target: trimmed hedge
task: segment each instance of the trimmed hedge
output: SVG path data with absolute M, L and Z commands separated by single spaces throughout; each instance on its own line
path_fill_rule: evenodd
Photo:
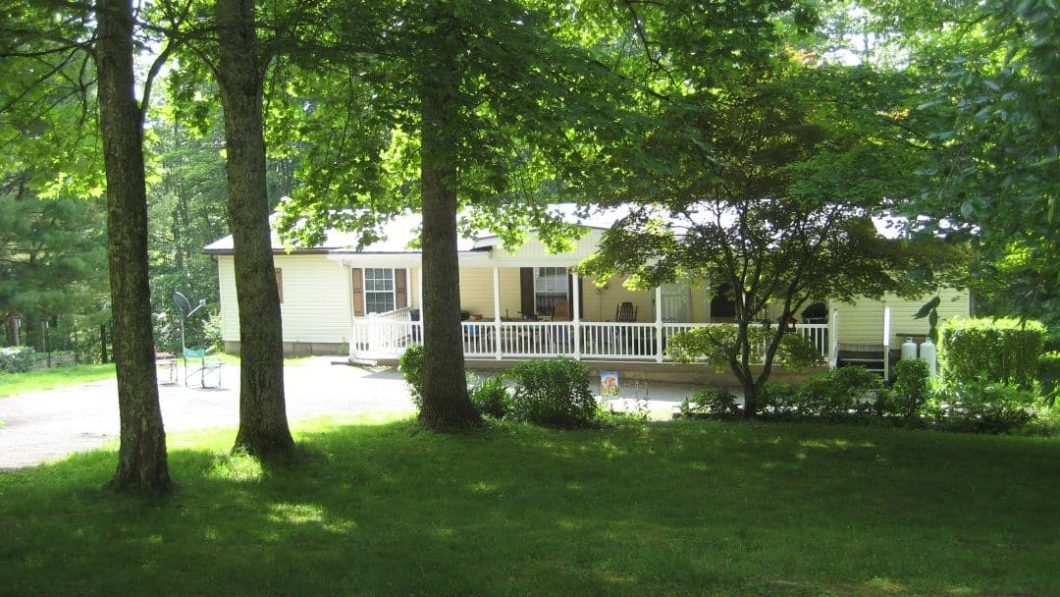
M 949 320 L 943 325 L 940 359 L 944 378 L 949 382 L 962 383 L 972 381 L 995 382 L 1027 389 L 1032 388 L 1038 375 L 1038 362 L 1044 346 L 1045 328 L 1040 322 L 1011 319 L 974 318 Z

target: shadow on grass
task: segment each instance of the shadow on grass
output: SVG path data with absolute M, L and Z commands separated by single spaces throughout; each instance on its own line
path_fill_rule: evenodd
M 15 593 L 233 593 L 238 594 L 463 593 L 620 593 L 817 594 L 828 591 L 865 594 L 948 592 L 1055 593 L 1060 587 L 1060 516 L 1056 504 L 1060 442 L 831 426 L 721 423 L 632 424 L 604 430 L 556 431 L 502 423 L 462 436 L 417 432 L 409 421 L 378 425 L 318 426 L 298 435 L 303 455 L 293 464 L 266 467 L 248 455 L 226 455 L 227 432 L 201 433 L 170 452 L 171 473 L 178 485 L 171 497 L 155 503 L 111 494 L 99 488 L 113 470 L 115 454 L 98 451 L 0 477 L 0 585 Z

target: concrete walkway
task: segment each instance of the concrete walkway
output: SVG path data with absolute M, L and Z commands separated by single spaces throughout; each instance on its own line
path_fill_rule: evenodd
M 119 428 L 116 381 L 108 380 L 42 392 L 23 394 L 0 399 L 0 470 L 30 466 L 61 458 L 71 453 L 97 448 L 118 438 Z M 339 357 L 316 357 L 285 367 L 286 402 L 288 417 L 291 422 L 329 415 L 387 414 L 410 415 L 415 411 L 405 384 L 395 369 L 376 371 L 331 363 Z M 212 428 L 235 428 L 238 424 L 238 367 L 226 365 L 223 370 L 222 389 L 206 389 L 176 385 L 160 385 L 160 400 L 166 432 Z M 653 419 L 666 419 L 694 389 L 688 385 L 659 382 L 623 382 L 620 395 L 607 401 L 614 410 L 647 409 Z M 593 392 L 599 394 L 598 384 L 594 384 Z

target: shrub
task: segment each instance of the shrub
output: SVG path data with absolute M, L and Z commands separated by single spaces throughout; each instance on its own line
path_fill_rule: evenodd
M 202 327 L 205 348 L 212 348 L 217 352 L 223 352 L 224 348 L 223 336 L 222 319 L 219 313 L 211 313 L 204 319 Z
M 799 388 L 796 398 L 797 411 L 799 415 L 836 418 L 848 415 L 851 410 L 857 411 L 861 410 L 862 399 L 872 392 L 878 392 L 883 383 L 879 376 L 862 367 L 842 367 L 812 376 Z
M 792 415 L 795 411 L 798 401 L 798 387 L 787 384 L 767 382 L 758 389 L 757 396 L 758 404 L 762 412 L 768 415 L 780 417 Z
M 420 345 L 414 345 L 408 347 L 399 359 L 398 368 L 409 387 L 412 400 L 418 410 L 422 409 L 424 353 L 425 355 L 424 347 Z
M 508 391 L 502 377 L 491 377 L 480 381 L 469 390 L 469 397 L 480 413 L 499 419 L 504 417 L 509 409 L 509 400 Z
M 1051 406 L 1056 406 L 1057 402 L 1057 398 L 1060 393 L 1060 350 L 1042 354 L 1039 360 L 1037 376 L 1039 383 L 1042 395 L 1047 404 Z
M 736 396 L 726 388 L 703 388 L 696 390 L 693 394 L 691 401 L 694 405 L 696 410 L 701 411 L 705 408 L 710 414 L 723 416 L 728 415 L 736 415 L 740 413 L 741 409 L 736 402 Z
M 930 384 L 930 377 L 927 362 L 917 359 L 899 361 L 895 366 L 895 381 L 890 393 L 880 403 L 880 412 L 898 416 L 909 420 L 919 415 L 929 398 Z
M 36 352 L 32 347 L 20 346 L 14 347 L 0 348 L 0 373 L 22 373 L 30 371 L 34 365 Z
M 1013 385 L 1029 390 L 1033 386 L 1037 373 L 1037 369 L 1044 342 L 1045 328 L 1041 323 L 1034 321 L 1022 321 L 1014 319 L 980 319 L 952 319 L 944 324 L 940 355 L 944 378 L 951 383 L 963 383 L 973 380 Z
M 1033 405 L 1035 396 L 1032 392 L 1018 387 L 992 382 L 971 381 L 960 384 L 952 384 L 945 387 L 937 394 L 933 410 L 939 425 L 950 430 L 984 433 L 1001 433 L 1010 431 L 1028 423 L 1034 417 L 1028 410 Z
M 509 371 L 508 376 L 515 384 L 514 394 L 510 400 L 510 415 L 517 420 L 558 427 L 579 427 L 588 425 L 596 414 L 597 404 L 590 390 L 590 377 L 588 369 L 581 362 L 565 357 L 555 359 L 528 361 L 515 366 Z

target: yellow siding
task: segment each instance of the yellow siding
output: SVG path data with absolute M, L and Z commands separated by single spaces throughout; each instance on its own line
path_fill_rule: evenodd
M 884 309 L 887 305 L 892 307 L 891 346 L 898 346 L 909 335 L 923 335 L 928 333 L 928 324 L 926 319 L 917 320 L 912 317 L 934 294 L 929 294 L 916 299 L 905 299 L 889 294 L 881 300 L 859 299 L 852 304 L 842 303 L 835 303 L 831 306 L 839 309 L 839 342 L 844 343 L 869 344 L 882 344 Z M 940 290 L 942 300 L 938 309 L 940 322 L 953 317 L 968 317 L 970 308 L 968 292 L 948 288 Z
M 461 268 L 460 273 L 460 301 L 461 309 L 469 312 L 474 316 L 481 316 L 485 318 L 493 318 L 493 291 L 492 268 Z
M 283 300 L 281 307 L 283 326 L 283 338 L 285 342 L 348 342 L 351 320 L 349 270 L 338 263 L 327 259 L 326 255 L 279 255 L 274 258 L 275 267 L 282 269 L 283 289 Z M 229 255 L 218 256 L 223 337 L 225 341 L 239 342 L 238 316 L 233 257 Z

